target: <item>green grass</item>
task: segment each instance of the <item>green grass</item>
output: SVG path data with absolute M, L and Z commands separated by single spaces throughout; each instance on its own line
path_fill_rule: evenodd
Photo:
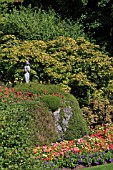
M 93 167 L 83 168 L 83 170 L 113 170 L 113 163 L 109 164 L 107 164 L 95 166 Z

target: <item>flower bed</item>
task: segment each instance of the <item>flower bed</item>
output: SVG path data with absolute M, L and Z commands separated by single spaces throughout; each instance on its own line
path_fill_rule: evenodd
M 46 168 L 51 165 L 52 167 L 53 163 L 56 165 L 61 168 L 64 167 L 73 168 L 79 166 L 79 165 L 90 166 L 101 165 L 99 164 L 109 163 L 113 162 L 113 124 L 109 124 L 105 126 L 97 126 L 95 129 L 91 129 L 91 134 L 83 137 L 83 138 L 72 140 L 74 141 L 64 141 L 53 143 L 50 145 L 39 146 L 37 145 L 32 151 L 35 159 L 40 159 L 44 161 L 44 165 Z

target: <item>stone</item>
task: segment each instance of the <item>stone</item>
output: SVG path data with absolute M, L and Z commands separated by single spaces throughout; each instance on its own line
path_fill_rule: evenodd
M 60 108 L 54 112 L 53 112 L 55 124 L 56 129 L 58 134 L 59 140 L 63 140 L 64 132 L 67 130 L 69 121 L 71 117 L 73 114 L 72 110 L 70 106 L 68 106 L 63 109 L 64 113 L 64 117 L 62 121 L 62 127 L 59 123 L 60 117 L 60 113 L 61 109 Z

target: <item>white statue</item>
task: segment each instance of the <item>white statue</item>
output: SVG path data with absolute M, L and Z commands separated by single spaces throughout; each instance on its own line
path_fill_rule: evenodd
M 26 83 L 29 83 L 30 75 L 30 65 L 29 67 L 30 63 L 27 61 L 26 60 L 26 64 L 24 68 L 25 74 L 24 73 Z

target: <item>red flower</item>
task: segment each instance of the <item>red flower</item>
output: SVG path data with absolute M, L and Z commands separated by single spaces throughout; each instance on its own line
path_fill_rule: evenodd
M 5 94 L 3 95 L 8 95 L 10 93 L 7 91 L 3 93 Z
M 47 90 L 44 90 L 44 94 L 47 94 L 48 93 Z
M 2 92 L 2 87 L 0 85 L 0 92 Z

